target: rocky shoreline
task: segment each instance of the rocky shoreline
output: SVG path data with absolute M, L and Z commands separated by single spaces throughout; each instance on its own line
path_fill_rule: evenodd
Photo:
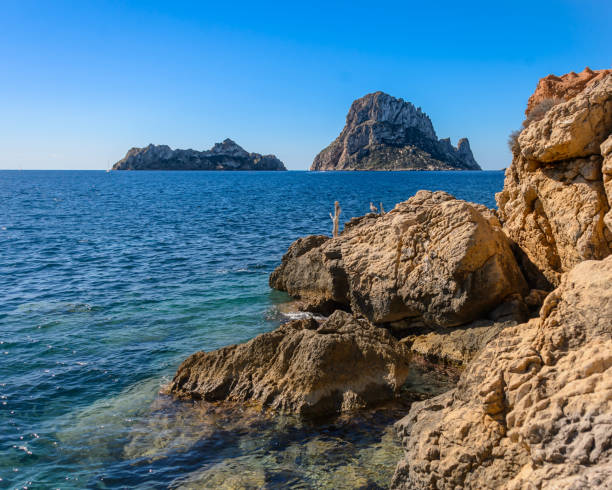
M 461 370 L 456 388 L 434 398 L 415 402 L 396 426 L 405 451 L 391 483 L 393 488 L 610 488 L 612 484 L 612 147 L 612 73 L 591 72 L 584 83 L 568 83 L 568 77 L 549 78 L 539 84 L 557 99 L 531 97 L 523 130 L 512 141 L 513 161 L 506 171 L 504 189 L 497 195 L 498 211 L 460 200 L 446 193 L 421 191 L 387 213 L 373 213 L 350 220 L 337 237 L 308 236 L 293 243 L 270 278 L 270 285 L 291 295 L 303 310 L 325 316 L 291 321 L 244 344 L 192 355 L 179 368 L 166 392 L 183 399 L 250 404 L 270 411 L 316 417 L 371 408 L 398 398 L 412 364 L 423 363 Z

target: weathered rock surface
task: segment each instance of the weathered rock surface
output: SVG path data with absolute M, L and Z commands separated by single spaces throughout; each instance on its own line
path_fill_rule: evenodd
M 611 69 L 599 70 L 592 70 L 587 67 L 579 74 L 572 72 L 562 76 L 550 75 L 540 80 L 535 91 L 528 100 L 527 107 L 525 114 L 528 115 L 537 105 L 546 100 L 569 100 L 583 91 L 586 87 L 612 73 Z
M 199 352 L 186 359 L 179 368 L 169 388 L 169 392 L 180 397 L 216 401 L 254 402 L 268 408 L 310 416 L 323 415 L 365 407 L 392 399 L 408 375 L 409 351 L 386 330 L 376 327 L 362 319 L 355 319 L 348 313 L 337 311 L 321 324 L 312 319 L 298 320 L 283 325 L 274 331 L 260 335 L 245 344 L 234 345 L 211 352 Z
M 449 139 L 438 139 L 428 116 L 409 102 L 392 97 L 382 92 L 376 92 L 365 96 L 353 102 L 346 119 L 346 125 L 337 139 L 315 157 L 311 170 L 474 170 L 481 170 L 473 156 L 467 139 L 460 139 L 456 148 L 452 146 Z
M 337 241 L 332 242 L 330 238 L 322 235 L 300 238 L 293 243 L 283 257 L 280 264 L 270 276 L 269 282 L 271 287 L 286 292 L 293 297 L 300 300 L 302 309 L 325 314 L 331 313 L 337 309 L 347 309 L 349 305 L 348 290 L 348 284 L 341 257 L 341 252 Z
M 479 352 L 505 328 L 515 325 L 514 321 L 502 322 L 496 322 L 489 320 L 479 320 L 462 326 L 442 329 L 431 329 L 426 333 L 421 333 L 414 335 L 408 335 L 400 340 L 410 349 L 413 356 L 417 355 L 429 362 L 437 364 L 449 364 L 459 366 L 467 365 Z
M 566 102 L 557 104 L 548 111 L 541 120 L 531 122 L 521 133 L 511 166 L 507 169 L 504 190 L 497 195 L 500 216 L 506 233 L 521 249 L 525 259 L 525 270 L 541 271 L 541 278 L 531 276 L 532 286 L 546 289 L 558 284 L 561 274 L 583 260 L 601 259 L 612 253 L 612 230 L 608 214 L 610 210 L 610 187 L 605 184 L 610 181 L 610 163 L 604 163 L 604 157 L 609 159 L 611 144 L 607 142 L 612 131 L 612 74 L 606 74 L 593 81 L 585 90 Z
M 311 309 L 318 311 L 316 306 L 348 308 L 375 323 L 393 322 L 405 319 L 415 323 L 431 326 L 457 326 L 480 318 L 513 295 L 525 296 L 527 292 L 526 285 L 500 224 L 492 211 L 483 206 L 458 200 L 443 192 L 421 191 L 383 216 L 372 214 L 350 221 L 338 238 L 312 237 L 294 242 L 271 278 L 271 286 L 288 292 L 296 298 L 305 299 Z
M 405 457 L 398 466 L 393 482 L 395 488 L 430 488 L 445 489 L 468 488 L 610 488 L 612 484 L 612 287 L 612 256 L 602 261 L 584 261 L 564 276 L 559 287 L 547 297 L 539 318 L 518 326 L 505 329 L 491 342 L 463 373 L 456 389 L 435 398 L 413 405 L 408 415 L 396 424 L 405 448 Z
M 128 151 L 125 157 L 113 166 L 113 170 L 286 170 L 284 164 L 273 155 L 263 155 L 256 153 L 249 153 L 229 138 L 220 143 L 216 143 L 212 149 L 205 151 L 185 150 L 179 149 L 173 150 L 165 145 L 149 145 L 143 148 L 133 148 Z

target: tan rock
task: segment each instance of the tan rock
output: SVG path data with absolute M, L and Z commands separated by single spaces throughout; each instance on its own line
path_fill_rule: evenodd
M 521 133 L 518 139 L 521 153 L 525 158 L 545 163 L 599 154 L 600 150 L 599 145 L 612 133 L 612 72 L 589 86 L 586 90 L 567 102 L 558 104 L 551 108 L 541 120 L 532 122 Z
M 419 356 L 430 362 L 448 364 L 460 366 L 468 364 L 480 351 L 506 327 L 510 326 L 514 322 L 497 322 L 481 320 L 463 326 L 444 329 L 433 329 L 428 332 L 404 337 L 401 341 L 409 347 L 412 354 Z
M 337 311 L 320 325 L 313 319 L 292 321 L 271 332 L 260 335 L 245 344 L 233 345 L 211 352 L 199 352 L 186 359 L 179 368 L 168 389 L 169 393 L 179 397 L 215 401 L 253 402 L 263 407 L 310 416 L 349 411 L 393 399 L 408 375 L 409 351 L 386 330 L 375 326 L 364 320 L 357 320 L 348 313 Z
M 524 114 L 528 115 L 537 105 L 546 100 L 554 99 L 569 100 L 579 94 L 587 87 L 593 83 L 601 79 L 612 72 L 612 70 L 607 69 L 601 70 L 592 70 L 587 67 L 579 74 L 573 72 L 560 76 L 550 75 L 540 80 L 535 91 L 528 100 L 527 108 Z
M 433 399 L 413 405 L 408 415 L 396 425 L 405 447 L 405 457 L 398 466 L 393 482 L 395 488 L 431 488 L 444 489 L 467 488 L 610 488 L 612 484 L 612 287 L 612 256 L 602 261 L 586 261 L 578 265 L 564 277 L 559 287 L 547 297 L 541 311 L 541 317 L 524 324 L 506 329 L 488 345 L 462 375 L 456 389 Z
M 603 169 L 609 172 L 601 153 L 612 130 L 612 74 L 607 74 L 588 86 L 586 90 L 567 102 L 556 105 L 546 113 L 543 119 L 531 123 L 518 137 L 519 147 L 507 172 L 503 191 L 496 196 L 505 233 L 519 246 L 524 259 L 522 265 L 529 277 L 532 287 L 546 289 L 558 284 L 562 273 L 584 260 L 604 258 L 612 252 L 612 231 L 604 219 L 610 209 L 610 202 L 606 193 Z
M 305 310 L 328 314 L 339 308 L 348 308 L 349 303 L 348 294 L 348 285 L 341 258 L 341 253 L 338 242 L 321 235 L 300 238 L 293 243 L 283 257 L 281 263 L 270 276 L 269 283 L 272 288 L 288 292 L 291 296 L 299 300 L 301 307 Z
M 492 211 L 483 206 L 458 200 L 443 192 L 421 191 L 383 216 L 372 214 L 350 221 L 338 238 L 328 240 L 295 259 L 291 250 L 300 246 L 296 242 L 285 256 L 281 265 L 271 276 L 271 286 L 286 290 L 294 297 L 308 297 L 311 304 L 324 304 L 330 297 L 339 305 L 349 304 L 355 314 L 362 315 L 375 323 L 392 322 L 408 318 L 434 326 L 456 326 L 479 318 L 500 304 L 511 294 L 527 295 L 526 285 L 498 220 Z M 334 287 L 332 277 L 344 287 Z M 342 298 L 337 291 L 345 291 L 346 297 Z
M 603 182 L 608 205 L 609 211 L 608 211 L 604 217 L 604 222 L 608 230 L 612 231 L 612 211 L 610 211 L 612 208 L 612 134 L 600 145 L 601 154 L 603 158 L 602 169 Z

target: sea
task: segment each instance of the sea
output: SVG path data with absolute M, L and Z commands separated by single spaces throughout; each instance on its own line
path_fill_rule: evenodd
M 408 410 L 409 404 L 316 421 L 300 420 L 240 407 L 179 402 L 159 393 L 187 355 L 249 340 L 295 316 L 288 295 L 269 289 L 268 277 L 294 239 L 308 234 L 331 234 L 334 200 L 342 206 L 341 222 L 369 212 L 370 202 L 389 210 L 421 189 L 446 191 L 459 198 L 495 207 L 494 194 L 502 189 L 504 176 L 502 171 L 464 172 L 202 172 L 0 171 L 0 488 L 387 488 L 402 451 L 392 425 Z M 409 400 L 436 395 L 452 387 L 452 380 L 443 374 L 416 366 L 405 388 Z

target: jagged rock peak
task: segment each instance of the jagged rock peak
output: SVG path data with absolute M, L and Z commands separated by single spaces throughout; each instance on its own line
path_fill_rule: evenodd
M 249 153 L 245 150 L 239 145 L 228 137 L 223 142 L 217 143 L 211 148 L 210 153 L 213 154 L 223 154 L 237 156 L 241 156 L 248 157 Z
M 393 97 L 381 91 L 377 91 L 366 95 L 359 99 L 355 100 L 352 104 L 346 119 L 346 128 L 353 127 L 370 121 L 387 122 L 394 124 L 410 127 L 415 127 L 432 139 L 437 139 L 436 134 L 432 123 L 429 117 L 420 108 L 416 108 L 413 104 L 400 98 Z
M 612 69 L 592 70 L 588 66 L 580 73 L 571 72 L 561 76 L 551 74 L 539 80 L 537 87 L 535 91 L 528 100 L 527 107 L 524 114 L 528 115 L 537 106 L 544 101 L 548 100 L 557 101 L 568 101 L 579 94 L 590 85 L 612 73 Z
M 113 170 L 286 170 L 284 164 L 274 155 L 263 155 L 256 153 L 249 153 L 229 138 L 220 143 L 216 143 L 210 150 L 202 151 L 177 149 L 173 151 L 168 145 L 156 145 L 150 144 L 143 148 L 131 148 L 123 159 L 119 161 L 113 166 Z
M 467 139 L 461 139 L 457 148 L 451 144 L 450 139 L 438 140 L 435 130 L 429 116 L 409 102 L 378 91 L 355 100 L 352 104 L 346 118 L 346 125 L 336 140 L 315 157 L 311 170 L 451 170 L 455 169 L 472 170 L 481 170 L 473 156 Z

